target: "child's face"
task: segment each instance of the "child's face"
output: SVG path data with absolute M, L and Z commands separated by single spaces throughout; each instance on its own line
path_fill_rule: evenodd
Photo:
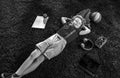
M 82 20 L 80 18 L 76 17 L 75 19 L 74 17 L 73 24 L 76 28 L 80 28 L 80 27 L 82 24 Z

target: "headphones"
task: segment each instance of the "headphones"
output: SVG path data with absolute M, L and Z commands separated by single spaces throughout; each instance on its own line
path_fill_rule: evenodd
M 93 49 L 94 45 L 93 41 L 87 38 L 84 38 L 82 44 L 81 42 L 81 46 L 83 49 L 88 51 Z

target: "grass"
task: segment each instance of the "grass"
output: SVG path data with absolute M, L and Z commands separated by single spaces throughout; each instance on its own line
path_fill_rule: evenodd
M 91 51 L 88 51 L 92 54 L 97 54 L 98 53 L 101 58 L 101 67 L 98 71 L 98 77 L 101 78 L 119 78 L 118 72 L 119 74 L 120 72 L 120 62 L 119 58 L 120 54 L 120 25 L 119 27 L 120 21 L 120 8 L 119 4 L 120 2 L 117 0 L 116 1 L 112 0 L 1 0 L 0 3 L 0 34 L 0 73 L 5 72 L 15 72 L 17 69 L 29 55 L 34 48 L 35 48 L 35 44 L 47 38 L 51 35 L 58 31 L 63 25 L 61 23 L 60 18 L 63 16 L 71 17 L 80 11 L 84 9 L 90 8 L 93 11 L 99 11 L 102 15 L 103 16 L 102 20 L 99 24 L 91 23 L 92 31 L 92 33 L 88 35 L 79 37 L 68 45 L 66 47 L 62 53 L 60 55 L 49 61 L 47 60 L 43 63 L 33 72 L 25 76 L 24 78 L 92 78 L 89 76 L 78 68 L 78 62 L 80 59 L 86 52 L 80 48 L 79 43 L 81 38 L 86 37 L 92 39 L 93 41 L 98 37 L 102 35 L 108 38 L 108 41 L 105 46 L 101 49 L 95 48 Z M 45 30 L 33 29 L 31 27 L 37 15 L 42 15 L 43 13 L 47 13 L 50 18 L 48 22 Z M 99 59 L 98 55 L 97 58 Z

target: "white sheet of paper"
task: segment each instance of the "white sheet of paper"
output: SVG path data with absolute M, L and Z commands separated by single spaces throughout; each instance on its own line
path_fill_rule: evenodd
M 44 17 L 42 16 L 37 16 L 32 26 L 32 28 L 36 28 L 45 29 L 46 24 L 42 21 L 44 21 Z

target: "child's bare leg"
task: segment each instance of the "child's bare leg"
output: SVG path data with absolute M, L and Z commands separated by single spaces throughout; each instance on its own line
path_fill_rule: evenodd
M 16 74 L 21 76 L 26 69 L 28 69 L 28 68 L 38 56 L 40 56 L 41 53 L 39 49 L 35 49 L 31 54 L 20 67 L 15 73 Z
M 46 58 L 42 55 L 40 55 L 28 68 L 22 73 L 22 77 L 23 76 L 35 70 L 45 59 Z

